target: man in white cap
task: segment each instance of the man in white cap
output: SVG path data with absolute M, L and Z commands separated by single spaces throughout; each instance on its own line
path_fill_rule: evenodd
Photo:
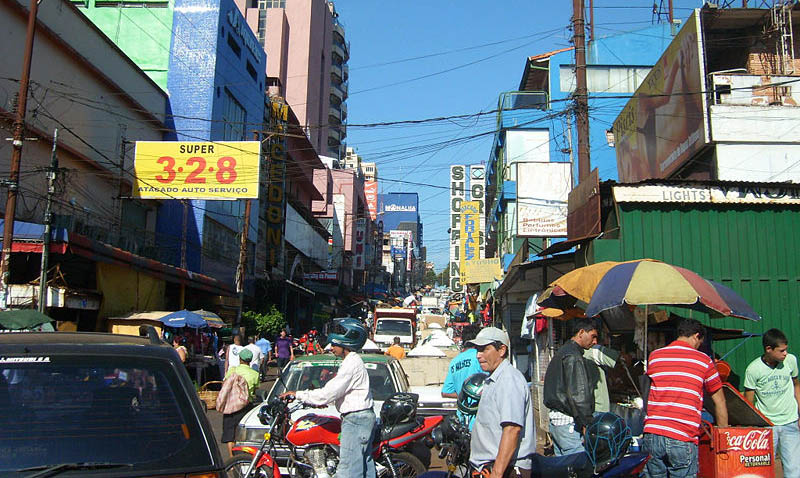
M 523 374 L 508 362 L 510 342 L 506 332 L 494 327 L 488 327 L 481 330 L 473 340 L 468 342 L 477 349 L 477 357 L 482 369 L 491 375 L 485 381 L 472 433 L 470 457 L 471 464 L 478 469 L 489 470 L 488 478 L 529 478 L 531 474 L 531 460 L 529 456 L 535 452 L 536 441 L 530 392 Z

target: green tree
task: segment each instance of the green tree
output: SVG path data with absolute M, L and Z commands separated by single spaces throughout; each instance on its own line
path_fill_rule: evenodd
M 286 322 L 283 314 L 277 309 L 275 305 L 271 305 L 267 313 L 261 313 L 253 311 L 246 311 L 242 313 L 242 324 L 248 332 L 254 330 L 260 335 L 264 335 L 271 337 L 279 334 L 280 330 L 286 327 Z

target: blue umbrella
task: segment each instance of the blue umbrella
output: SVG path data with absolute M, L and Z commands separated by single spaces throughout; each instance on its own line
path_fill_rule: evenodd
M 194 328 L 200 328 L 205 327 L 208 325 L 205 319 L 199 314 L 184 309 L 180 311 L 170 313 L 158 319 L 167 326 L 177 328 L 187 327 Z

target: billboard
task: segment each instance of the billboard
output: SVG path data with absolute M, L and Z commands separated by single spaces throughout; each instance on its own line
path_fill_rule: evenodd
M 480 206 L 479 211 L 480 220 L 479 221 L 479 259 L 485 258 L 485 223 L 486 219 L 485 198 L 485 167 L 482 165 L 474 165 L 470 167 L 470 181 L 469 185 L 470 195 L 470 200 L 478 202 Z
M 407 253 L 405 240 L 406 236 L 406 231 L 392 230 L 390 233 L 390 253 L 392 261 L 397 258 L 401 258 L 405 259 Z
M 709 142 L 706 117 L 704 85 L 705 72 L 698 10 L 695 10 L 675 37 L 614 122 L 613 129 L 619 178 L 621 182 L 636 182 L 650 178 L 667 178 L 681 167 L 697 152 Z
M 450 279 L 449 288 L 454 292 L 462 292 L 463 288 L 460 279 L 460 225 L 461 203 L 465 198 L 466 176 L 465 174 L 466 166 L 462 165 L 451 165 L 450 170 L 450 249 L 449 265 L 450 269 L 449 274 Z
M 567 237 L 568 196 L 572 188 L 571 163 L 551 162 L 544 163 L 536 162 L 516 163 L 517 169 L 517 236 L 522 237 Z
M 477 201 L 461 201 L 461 207 L 460 230 L 460 271 L 464 271 L 467 263 L 473 260 L 479 259 L 479 253 L 480 215 L 480 203 Z M 462 280 L 462 284 L 467 283 Z
M 419 197 L 417 193 L 388 193 L 379 195 L 379 210 L 382 215 L 381 220 L 383 224 L 384 231 L 389 230 L 397 230 L 399 225 L 404 222 L 411 223 L 418 223 L 418 209 Z
M 358 218 L 355 225 L 355 242 L 353 258 L 353 270 L 364 270 L 365 256 L 366 218 Z
M 364 189 L 366 200 L 367 206 L 371 220 L 375 221 L 377 219 L 378 207 L 378 181 L 365 181 L 364 185 Z
M 463 282 L 467 284 L 472 284 L 493 282 L 496 279 L 502 279 L 503 273 L 501 263 L 499 258 L 491 258 L 489 259 L 477 259 L 467 262 L 462 273 Z
M 142 199 L 206 199 L 210 200 L 253 199 L 258 198 L 259 180 L 259 167 L 261 146 L 259 141 L 200 142 L 175 142 L 137 141 L 135 147 L 133 196 Z
M 270 273 L 274 273 L 273 269 L 286 274 L 285 253 L 286 217 L 287 202 L 286 191 L 286 161 L 288 157 L 286 135 L 282 134 L 269 135 L 268 142 L 269 152 L 267 160 L 267 196 L 264 201 L 260 201 L 260 217 L 263 217 L 266 223 L 265 245 L 267 254 L 267 269 Z M 288 105 L 278 101 L 270 102 L 269 131 L 284 132 L 288 130 Z

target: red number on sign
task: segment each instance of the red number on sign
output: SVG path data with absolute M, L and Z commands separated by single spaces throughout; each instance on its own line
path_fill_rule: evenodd
M 206 183 L 206 178 L 198 176 L 204 171 L 206 165 L 206 160 L 201 157 L 192 157 L 187 160 L 187 166 L 190 166 L 194 164 L 198 164 L 197 168 L 189 174 L 184 183 Z
M 171 157 L 167 156 L 162 156 L 157 161 L 158 164 L 167 163 L 162 169 L 168 174 L 167 178 L 160 175 L 155 176 L 156 180 L 162 183 L 170 183 L 175 179 L 176 173 L 174 169 L 175 163 L 175 159 Z
M 229 184 L 234 182 L 237 177 L 237 173 L 235 169 L 236 165 L 236 161 L 233 157 L 227 156 L 219 159 L 217 164 L 218 168 L 216 175 L 217 181 L 222 184 Z M 224 178 L 226 174 L 228 178 Z

